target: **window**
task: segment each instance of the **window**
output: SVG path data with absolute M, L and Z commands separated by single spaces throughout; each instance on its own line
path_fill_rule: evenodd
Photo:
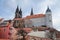
M 51 20 L 48 21 L 51 22 Z
M 42 27 L 46 27 L 46 25 L 42 25 Z

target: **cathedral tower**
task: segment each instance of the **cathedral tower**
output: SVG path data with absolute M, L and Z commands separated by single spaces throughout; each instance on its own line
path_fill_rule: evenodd
M 19 16 L 20 14 L 20 18 L 22 18 L 22 11 L 20 7 Z
M 15 14 L 15 18 L 18 18 L 19 16 L 19 10 L 18 6 L 17 6 Z
M 33 8 L 31 8 L 31 14 L 29 15 L 33 15 Z
M 46 11 L 46 15 L 45 13 L 46 17 L 46 26 L 49 27 L 53 27 L 52 22 L 52 13 L 50 9 L 49 10 L 49 6 Z
M 18 5 L 15 13 L 15 18 L 22 18 L 22 10 L 20 8 L 20 12 L 18 7 Z
M 16 13 L 15 11 L 15 16 L 13 24 L 14 29 L 15 28 L 20 28 L 24 27 L 23 21 L 24 22 L 22 19 L 22 11 L 20 7 L 20 11 L 17 5 Z

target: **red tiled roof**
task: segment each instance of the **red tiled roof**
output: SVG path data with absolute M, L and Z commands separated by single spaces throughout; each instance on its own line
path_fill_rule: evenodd
M 38 18 L 45 17 L 45 15 L 43 14 L 39 14 L 35 15 L 27 16 L 26 19 Z
M 16 18 L 13 20 L 23 20 L 23 18 Z
M 16 18 L 13 20 L 20 20 L 27 19 L 38 18 L 45 17 L 45 14 L 35 14 L 37 15 L 33 15 L 22 18 Z

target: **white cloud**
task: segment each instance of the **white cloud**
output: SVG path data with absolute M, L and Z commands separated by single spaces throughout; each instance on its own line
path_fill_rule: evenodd
M 51 6 L 50 7 L 56 4 L 57 0 L 45 0 L 40 3 L 38 3 L 38 7 L 40 7 L 42 13 L 43 11 L 43 14 L 46 10 L 47 6 Z
M 56 0 L 44 0 L 42 3 L 42 5 L 47 6 L 56 5 L 54 4 L 58 1 Z
M 59 29 L 60 27 L 59 28 L 60 24 L 60 11 L 58 10 L 57 9 L 55 13 L 54 11 L 53 18 L 53 24 L 54 28 Z
M 54 28 L 60 31 L 60 11 L 58 7 L 56 5 L 55 8 L 53 6 L 52 14 L 53 20 L 53 24 Z
M 7 0 L 6 2 L 6 6 L 10 8 L 16 8 L 17 2 L 17 0 Z

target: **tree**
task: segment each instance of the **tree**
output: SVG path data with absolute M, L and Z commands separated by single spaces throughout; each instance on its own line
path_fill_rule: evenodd
M 18 30 L 17 36 L 18 35 L 23 36 L 23 38 L 19 40 L 25 40 L 25 37 L 27 33 L 23 30 Z

